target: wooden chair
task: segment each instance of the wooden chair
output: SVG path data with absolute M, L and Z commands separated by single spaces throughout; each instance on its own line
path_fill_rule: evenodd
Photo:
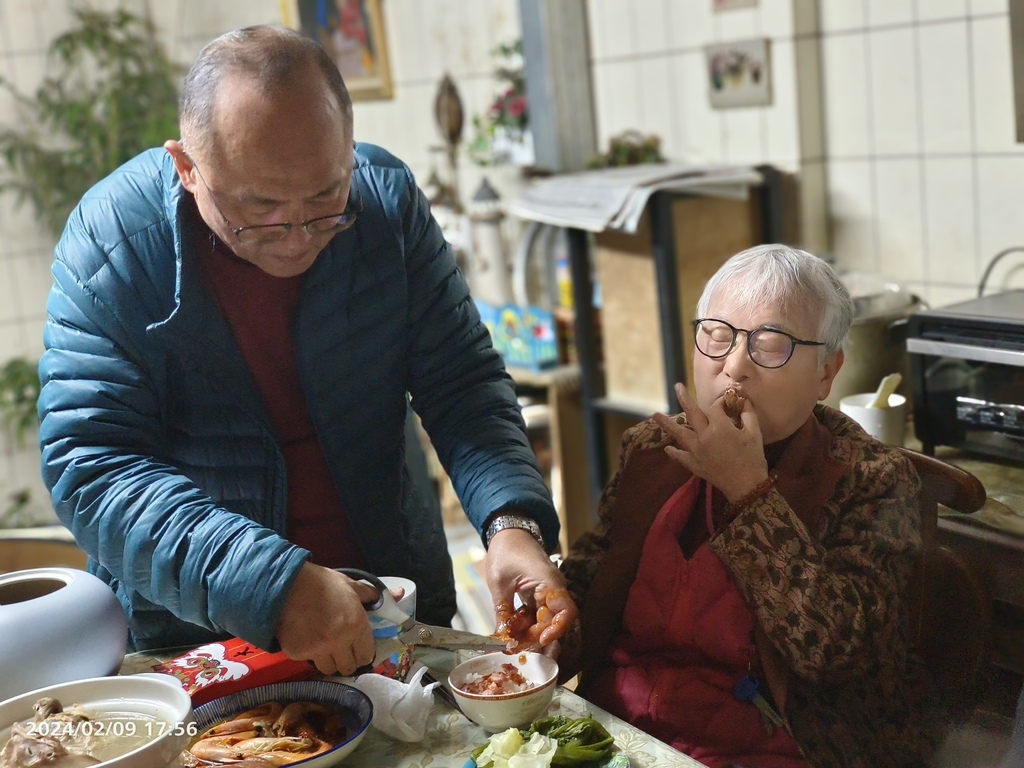
M 965 560 L 952 550 L 936 543 L 939 504 L 961 513 L 974 513 L 984 506 L 987 496 L 983 484 L 967 471 L 936 458 L 907 449 L 899 448 L 915 466 L 923 485 L 918 504 L 921 520 L 922 554 L 911 588 L 911 639 L 918 654 L 923 658 L 946 708 L 956 720 L 972 709 L 976 693 L 975 678 L 987 654 L 991 619 L 991 599 L 979 575 Z

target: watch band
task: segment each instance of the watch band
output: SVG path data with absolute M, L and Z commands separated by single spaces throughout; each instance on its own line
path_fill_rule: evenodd
M 487 526 L 484 537 L 485 548 L 489 547 L 492 538 L 500 531 L 512 528 L 525 530 L 531 534 L 545 552 L 547 552 L 540 527 L 537 522 L 530 518 L 519 515 L 509 514 L 499 514 L 493 518 Z

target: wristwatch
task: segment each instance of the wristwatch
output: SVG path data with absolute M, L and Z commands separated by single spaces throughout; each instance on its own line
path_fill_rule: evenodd
M 540 527 L 537 522 L 530 518 L 524 516 L 512 514 L 499 514 L 492 519 L 485 530 L 484 539 L 485 548 L 489 547 L 491 541 L 496 534 L 503 530 L 513 528 L 525 530 L 531 534 L 545 552 L 547 552 Z

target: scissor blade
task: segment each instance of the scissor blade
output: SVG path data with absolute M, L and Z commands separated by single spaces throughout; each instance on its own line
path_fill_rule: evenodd
M 403 643 L 453 650 L 502 650 L 506 645 L 505 641 L 491 637 L 454 629 L 434 626 L 416 622 L 410 627 L 404 627 L 399 637 Z

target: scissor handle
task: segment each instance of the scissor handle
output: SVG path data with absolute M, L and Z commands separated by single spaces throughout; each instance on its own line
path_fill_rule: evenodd
M 363 603 L 363 607 L 369 612 L 377 610 L 383 606 L 386 592 L 388 592 L 388 588 L 384 582 L 375 575 L 361 569 L 353 568 L 337 568 L 336 571 L 343 574 L 356 581 L 364 581 L 374 587 L 378 590 L 377 598 L 371 603 Z

